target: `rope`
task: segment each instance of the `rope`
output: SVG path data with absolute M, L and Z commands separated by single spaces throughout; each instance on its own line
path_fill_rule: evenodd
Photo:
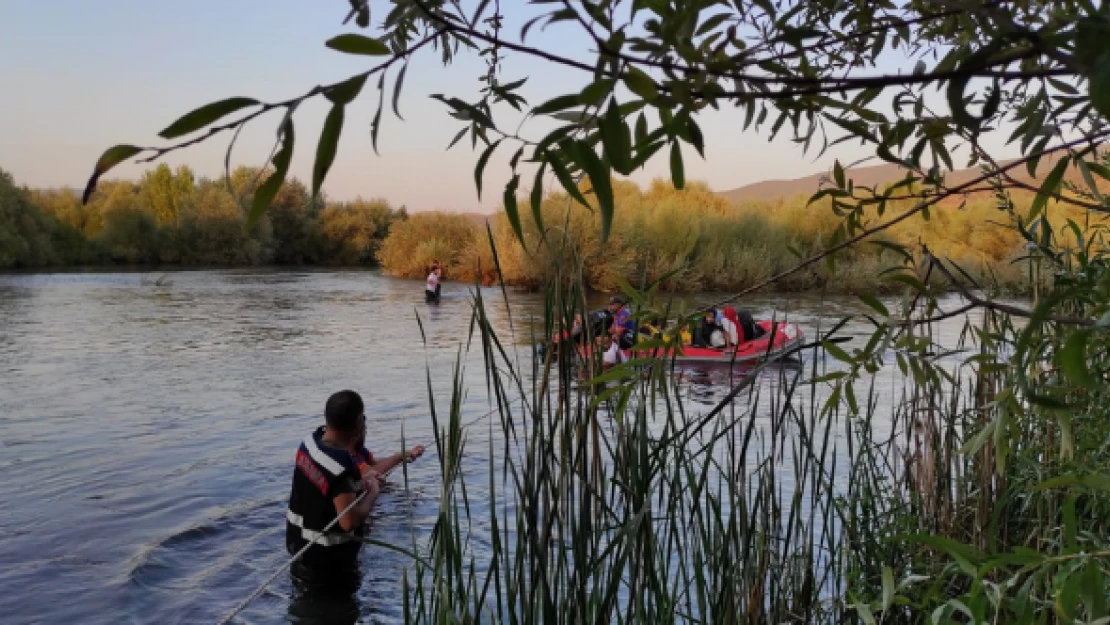
M 284 571 L 289 567 L 332 528 L 344 516 L 367 495 L 369 491 L 364 491 L 319 533 L 308 543 L 281 566 L 244 600 L 218 622 L 217 625 L 226 625 L 249 605 L 253 600 L 257 599 L 272 582 Z M 489 417 L 500 410 L 500 406 L 464 424 L 460 429 L 466 429 Z M 395 467 L 384 475 L 389 476 L 396 468 Z
M 334 525 L 366 496 L 369 491 L 363 491 L 358 497 L 320 532 L 307 544 L 295 554 L 267 579 L 250 595 L 219 621 L 217 625 L 226 625 L 255 599 L 284 571 L 291 565 L 331 529 Z

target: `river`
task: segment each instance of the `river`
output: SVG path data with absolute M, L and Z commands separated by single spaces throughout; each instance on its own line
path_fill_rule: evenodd
M 7 623 L 200 623 L 216 621 L 288 558 L 284 548 L 284 517 L 294 452 L 301 439 L 320 423 L 327 395 L 347 387 L 361 392 L 367 404 L 368 447 L 382 454 L 398 449 L 402 432 L 410 444 L 433 445 L 426 371 L 441 411 L 451 396 L 453 367 L 469 326 L 472 287 L 447 282 L 440 306 L 425 306 L 420 282 L 395 280 L 370 271 L 227 270 L 169 273 L 161 286 L 148 273 L 0 274 L 0 513 L 0 620 Z M 402 544 L 429 533 L 438 505 L 439 475 L 434 449 L 410 468 L 408 489 L 391 482 L 373 513 L 373 538 Z M 364 582 L 356 604 L 364 622 L 401 622 L 400 578 L 405 556 L 369 547 L 363 550 Z M 818 323 L 858 309 L 854 299 L 767 295 L 744 302 L 758 316 L 786 312 L 809 333 Z M 241 615 L 244 622 L 279 622 L 291 619 L 291 580 L 284 574 Z M 520 358 L 529 358 L 527 323 L 543 306 L 539 295 L 509 292 Z M 464 357 L 471 371 L 463 418 L 474 419 L 490 411 L 478 353 Z M 509 335 L 509 320 L 500 289 L 482 289 L 498 332 Z M 687 398 L 704 409 L 728 389 L 709 386 Z M 473 428 L 470 444 L 483 451 L 484 428 Z

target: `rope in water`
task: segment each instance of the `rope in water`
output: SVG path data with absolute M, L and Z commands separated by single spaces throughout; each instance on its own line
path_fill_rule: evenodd
M 241 612 L 255 599 L 282 573 L 329 531 L 335 524 L 365 497 L 369 491 L 364 491 L 346 508 L 307 544 L 295 554 L 267 579 L 250 595 L 219 621 L 217 625 L 225 625 Z
M 308 543 L 281 566 L 244 600 L 218 622 L 217 625 L 226 625 L 236 616 L 240 613 L 254 600 L 258 598 L 271 583 L 339 522 L 341 518 L 345 515 L 367 495 L 369 491 L 363 491 L 357 498 Z M 499 406 L 486 413 L 473 419 L 459 429 L 466 429 L 489 417 L 500 410 L 504 406 Z M 384 475 L 388 475 L 394 470 L 392 469 Z M 505 402 L 511 401 L 507 396 Z
M 231 620 L 245 609 L 253 600 L 257 599 L 272 582 L 284 571 L 289 567 L 330 530 L 338 523 L 341 518 L 345 515 L 367 495 L 369 491 L 364 491 L 332 521 L 308 543 L 295 554 L 280 567 L 246 598 L 231 611 L 216 623 L 219 625 L 227 625 Z M 501 408 L 495 408 L 487 413 L 474 419 L 460 429 L 465 429 L 488 417 L 496 412 Z M 392 468 L 386 475 L 392 472 Z

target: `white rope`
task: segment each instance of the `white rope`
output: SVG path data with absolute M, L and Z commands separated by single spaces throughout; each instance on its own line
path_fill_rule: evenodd
M 218 625 L 226 625 L 255 599 L 284 571 L 330 530 L 333 526 L 368 494 L 369 490 L 364 490 L 357 498 L 308 543 L 287 561 L 258 587 L 255 591 L 218 622 Z
M 359 496 L 307 544 L 295 554 L 268 578 L 250 595 L 219 621 L 216 625 L 226 625 L 241 612 L 254 600 L 284 571 L 290 566 L 321 538 L 345 515 L 367 495 L 369 491 L 363 491 Z M 465 429 L 490 416 L 500 410 L 500 406 L 471 421 L 459 429 Z M 387 477 L 397 467 L 395 466 L 382 477 Z M 403 464 L 408 460 L 402 460 Z

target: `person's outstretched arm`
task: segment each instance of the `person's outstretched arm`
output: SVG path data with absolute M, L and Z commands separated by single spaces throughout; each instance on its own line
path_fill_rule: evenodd
M 405 452 L 394 454 L 375 461 L 371 466 L 372 470 L 383 476 L 404 461 L 413 461 L 424 453 L 425 447 L 417 445 Z

